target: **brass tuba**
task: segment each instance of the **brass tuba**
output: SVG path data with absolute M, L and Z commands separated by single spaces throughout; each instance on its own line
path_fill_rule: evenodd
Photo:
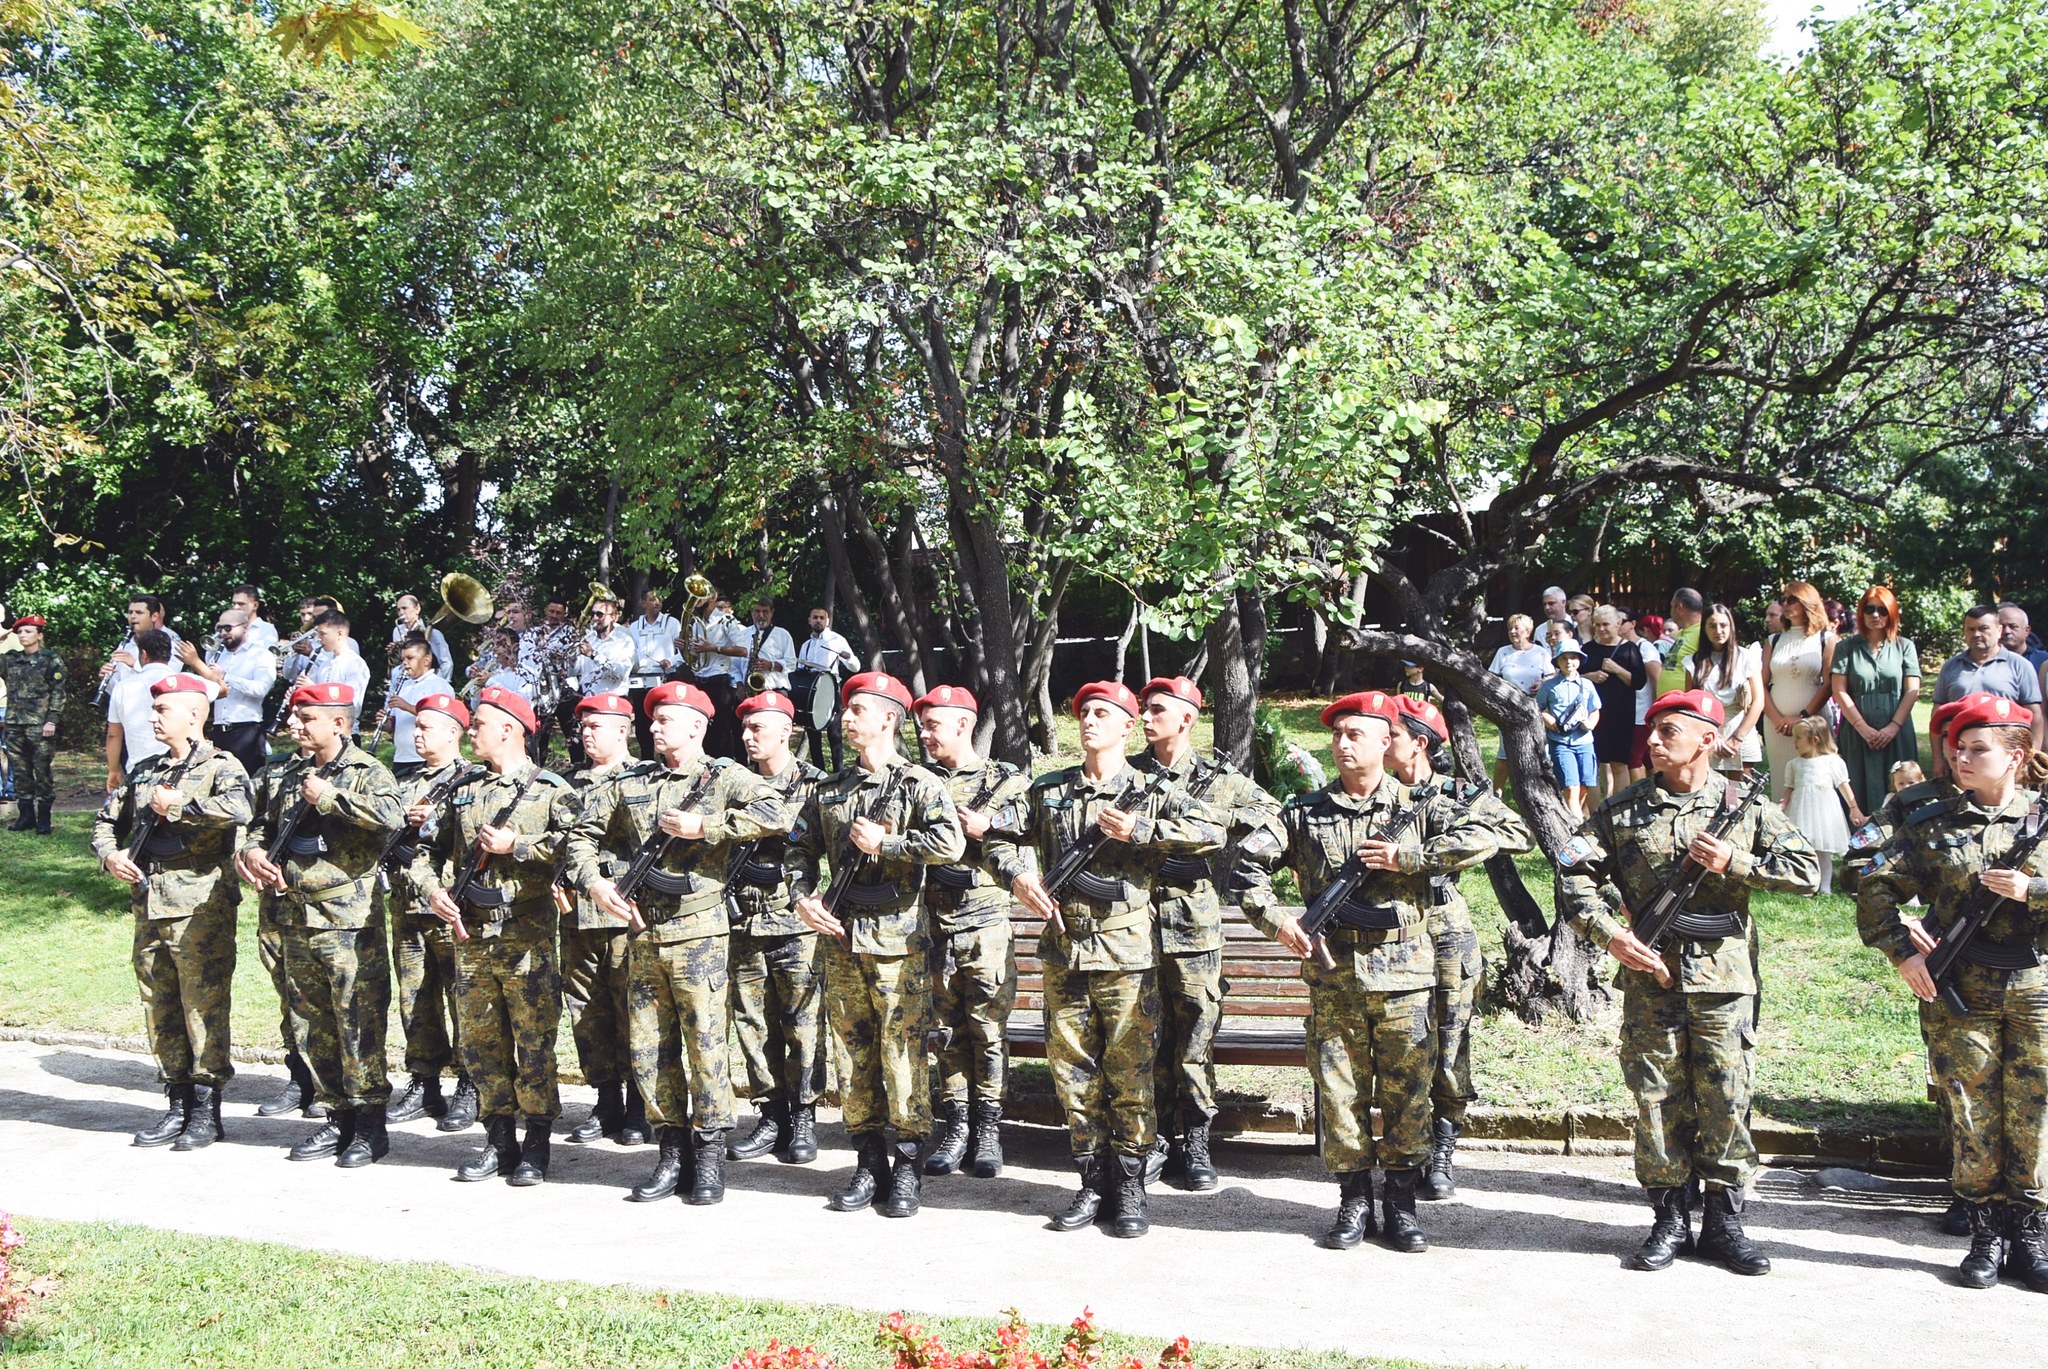
M 442 606 L 430 621 L 437 624 L 451 617 L 471 625 L 480 625 L 488 621 L 495 612 L 495 600 L 490 591 L 478 580 L 466 574 L 450 573 L 443 576 L 440 587 L 443 599 Z
M 618 602 L 617 597 L 603 581 L 593 579 L 589 582 L 587 599 L 575 621 L 576 630 L 579 636 L 587 629 L 590 617 L 596 604 L 603 601 Z

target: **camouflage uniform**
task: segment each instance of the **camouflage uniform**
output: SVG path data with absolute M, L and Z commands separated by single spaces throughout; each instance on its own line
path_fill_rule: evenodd
M 624 1084 L 630 1073 L 628 1026 L 630 1009 L 627 925 L 597 907 L 586 893 L 574 896 L 574 910 L 562 916 L 561 929 L 563 992 L 569 1011 L 578 1061 L 586 1083 L 594 1087 Z M 568 783 L 579 793 L 579 807 L 588 802 L 590 790 L 623 774 L 626 762 L 598 769 L 583 766 L 570 774 Z M 614 879 L 624 867 L 603 871 Z
M 961 861 L 926 867 L 925 904 L 934 931 L 930 951 L 934 1021 L 941 1034 L 939 1091 L 948 1104 L 967 1107 L 973 1094 L 999 1104 L 1005 1094 L 1008 1059 L 1006 1029 L 1018 993 L 1010 895 L 981 840 L 968 840 Z M 933 766 L 958 808 L 970 808 L 989 814 L 991 828 L 1021 828 L 1029 776 L 1006 762 L 977 758 L 956 771 Z
M 134 963 L 150 1046 L 164 1083 L 221 1086 L 234 1072 L 230 1054 L 230 1011 L 239 888 L 232 864 L 236 829 L 251 818 L 248 776 L 234 756 L 198 741 L 192 765 L 176 778 L 181 799 L 157 821 L 138 861 L 147 878 L 130 888 L 134 925 Z M 126 848 L 126 835 L 139 807 L 146 809 L 153 790 L 181 767 L 167 752 L 142 763 L 121 787 L 110 794 L 94 823 L 92 851 L 99 860 Z
M 1819 858 L 1776 804 L 1755 803 L 1726 839 L 1736 852 L 1727 872 L 1707 875 L 1687 907 L 1688 914 L 1733 916 L 1741 930 L 1714 939 L 1669 939 L 1663 956 L 1674 986 L 1666 990 L 1644 972 L 1622 967 L 1617 980 L 1624 992 L 1619 1060 L 1640 1110 L 1634 1136 L 1637 1179 L 1648 1189 L 1676 1189 L 1697 1178 L 1710 1187 L 1741 1193 L 1754 1173 L 1758 1157 L 1749 1130 L 1758 987 L 1756 928 L 1747 908 L 1752 887 L 1810 893 L 1818 886 Z M 1713 821 L 1729 781 L 1716 774 L 1692 794 L 1673 793 L 1656 776 L 1634 783 L 1600 805 L 1560 853 L 1555 897 L 1560 916 L 1595 946 L 1606 947 L 1625 926 L 1626 909 L 1645 907 L 1683 861 L 1688 844 Z
M 401 840 L 387 865 L 390 893 L 392 947 L 397 983 L 398 1010 L 405 1041 L 404 1062 L 408 1073 L 436 1080 L 455 1062 L 459 1032 L 456 1025 L 457 956 L 452 929 L 427 908 L 427 892 L 433 881 L 428 849 L 436 817 L 432 813 L 413 840 Z M 421 768 L 403 783 L 402 809 L 424 801 L 432 789 L 471 767 L 459 758 L 435 769 Z
M 562 1006 L 553 888 L 558 847 L 578 812 L 577 798 L 564 779 L 523 760 L 505 773 L 488 773 L 454 789 L 436 816 L 427 874 L 437 887 L 451 890 L 475 854 L 479 830 L 488 824 L 516 833 L 511 852 L 487 857 L 464 900 L 460 915 L 468 938 L 455 943 L 457 1036 L 463 1069 L 477 1090 L 480 1116 L 551 1123 L 560 1113 L 555 1047 Z
M 259 961 L 271 981 L 280 1006 L 279 1037 L 288 1056 L 304 1060 L 308 1026 L 294 1001 L 285 960 L 285 895 L 266 887 L 257 893 L 257 945 Z M 252 784 L 252 823 L 265 824 L 273 831 L 283 812 L 296 802 L 308 761 L 302 752 L 290 751 L 271 760 L 257 772 Z
M 389 1093 L 385 1053 L 390 981 L 384 899 L 377 865 L 386 839 L 403 818 L 398 788 L 389 771 L 367 752 L 349 741 L 333 761 L 321 767 L 311 760 L 291 777 L 301 782 L 308 771 L 322 775 L 334 788 L 305 812 L 279 864 L 287 883 L 277 909 L 294 1012 L 305 1022 L 304 1057 L 314 1079 L 316 1100 L 331 1111 L 384 1103 Z M 244 849 L 266 850 L 300 798 L 294 784 L 277 809 L 258 812 L 248 831 Z
M 796 916 L 783 865 L 786 842 L 781 834 L 761 838 L 729 887 L 731 1012 L 746 1073 L 748 1095 L 758 1106 L 815 1104 L 824 1085 L 823 982 L 819 971 L 817 935 Z M 777 792 L 793 822 L 825 774 L 801 759 L 794 758 L 779 776 L 763 777 Z
M 855 818 L 869 815 L 885 790 L 889 801 L 871 816 L 890 831 L 877 855 L 864 861 L 834 911 L 847 930 L 846 941 L 827 937 L 822 945 L 827 1020 L 845 1069 L 840 1081 L 845 1128 L 863 1140 L 893 1125 L 899 1147 L 923 1141 L 931 1127 L 926 1037 L 933 1019 L 929 964 L 930 942 L 922 901 L 925 867 L 959 861 L 966 842 L 945 784 L 934 773 L 897 755 L 884 772 L 870 772 L 853 763 L 820 782 L 791 831 L 784 864 L 793 899 L 801 900 L 816 889 L 820 860 L 829 854 L 835 864 L 856 854 L 848 831 Z
M 591 790 L 567 840 L 566 863 L 570 885 L 587 893 L 608 855 L 622 874 L 651 836 L 657 837 L 661 812 L 678 806 L 704 817 L 703 839 L 671 841 L 657 869 L 633 895 L 647 930 L 630 933 L 628 981 L 628 1034 L 632 1075 L 655 1126 L 690 1127 L 702 1141 L 735 1125 L 727 1024 L 729 918 L 723 901 L 729 844 L 785 830 L 791 818 L 774 788 L 744 767 L 720 758 L 700 756 L 673 771 L 657 760 L 633 765 L 610 783 Z
M 1040 936 L 1048 1065 L 1068 1124 L 1071 1152 L 1082 1159 L 1112 1151 L 1121 1156 L 1145 1156 L 1156 1137 L 1154 1073 L 1160 1013 L 1152 886 L 1165 859 L 1208 855 L 1224 845 L 1223 819 L 1207 806 L 1169 788 L 1144 802 L 1131 842 L 1105 841 L 1091 867 L 1057 895 L 1065 931 L 1048 924 Z M 1040 777 L 1029 787 L 1021 828 L 991 843 L 995 863 L 1009 883 L 1042 859 L 1046 870 L 1094 825 L 1099 814 L 1145 785 L 1145 778 L 1127 765 L 1099 784 L 1075 766 Z
M 44 738 L 40 732 L 45 723 L 61 717 L 65 701 L 66 670 L 57 653 L 46 645 L 34 653 L 20 650 L 0 654 L 0 677 L 4 677 L 6 702 L 6 749 L 17 796 L 25 814 L 32 803 L 48 806 L 54 799 L 52 760 L 57 738 Z
M 2006 1201 L 2027 1214 L 2048 1210 L 2048 967 L 2038 962 L 2048 943 L 2048 849 L 2037 848 L 2024 867 L 2033 875 L 2025 906 L 2005 901 L 1973 945 L 2037 964 L 2008 970 L 1962 959 L 1951 981 L 1971 1011 L 1955 1017 L 1940 1001 L 1919 1004 L 1936 1084 L 1948 1099 L 1953 1153 L 1952 1183 L 1957 1196 L 1974 1206 Z M 1858 921 L 1861 938 L 1899 964 L 1917 954 L 1904 923 L 1906 901 L 1917 895 L 1928 907 L 1928 930 L 1939 936 L 1984 870 L 1999 862 L 2014 844 L 2040 795 L 2021 789 L 2003 808 L 1992 812 L 1961 792 L 1911 809 L 1859 891 Z

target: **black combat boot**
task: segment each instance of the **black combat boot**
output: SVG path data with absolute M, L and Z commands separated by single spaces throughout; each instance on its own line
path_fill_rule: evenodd
M 288 1073 L 287 1079 L 276 1094 L 257 1108 L 256 1115 L 265 1118 L 285 1115 L 296 1111 L 307 1117 L 314 1116 L 314 1082 L 303 1057 L 294 1052 L 287 1054 L 285 1062 Z
M 2008 1206 L 2009 1223 L 2006 1266 L 2008 1272 L 2026 1284 L 2033 1292 L 2048 1293 L 2048 1215 L 2038 1210 L 2023 1209 L 2015 1204 Z
M 1116 1159 L 1117 1171 L 1113 1176 L 1115 1213 L 1109 1234 L 1119 1238 L 1137 1238 L 1149 1232 L 1146 1189 L 1146 1178 L 1149 1156 L 1117 1155 Z
M 53 834 L 52 819 L 52 800 L 45 798 L 37 801 L 35 832 L 41 836 L 49 836 Z
M 727 1157 L 734 1161 L 746 1161 L 774 1152 L 783 1144 L 789 1125 L 789 1108 L 781 1100 L 772 1098 L 762 1101 L 755 1126 L 746 1136 L 727 1145 Z
M 1416 1218 L 1416 1202 L 1420 1170 L 1389 1170 L 1385 1171 L 1385 1188 L 1382 1217 L 1382 1233 L 1388 1248 L 1405 1253 L 1422 1253 L 1428 1250 L 1428 1242 Z
M 460 1182 L 477 1182 L 513 1174 L 520 1163 L 521 1152 L 514 1118 L 508 1115 L 483 1118 L 485 1143 L 480 1153 L 457 1169 L 456 1176 Z
M 349 1144 L 355 1134 L 355 1114 L 353 1109 L 332 1109 L 324 1125 L 289 1149 L 288 1158 L 294 1161 L 309 1161 L 328 1158 L 336 1155 Z
M 218 1086 L 196 1083 L 191 1086 L 192 1098 L 189 1115 L 185 1126 L 172 1146 L 173 1151 L 187 1152 L 205 1148 L 224 1138 L 224 1130 L 221 1120 L 221 1094 Z
M 1164 1173 L 1170 1160 L 1174 1158 L 1173 1138 L 1163 1130 L 1156 1138 L 1153 1147 L 1143 1157 L 1143 1177 L 1148 1184 L 1157 1182 Z
M 17 802 L 17 815 L 14 821 L 8 824 L 7 830 L 15 832 L 27 832 L 35 827 L 35 802 L 27 797 L 18 797 Z
M 949 1175 L 959 1169 L 966 1156 L 971 1139 L 971 1130 L 967 1105 L 949 1100 L 939 1105 L 935 1119 L 940 1127 L 934 1148 L 924 1161 L 924 1173 L 931 1175 Z
M 191 1111 L 195 1086 L 189 1082 L 166 1084 L 165 1091 L 168 1106 L 164 1114 L 153 1124 L 135 1133 L 132 1144 L 137 1147 L 150 1148 L 170 1144 L 177 1140 L 186 1127 Z
M 648 1144 L 652 1138 L 653 1129 L 650 1125 L 646 1113 L 644 1101 L 635 1083 L 628 1081 L 625 1087 L 625 1115 L 615 1140 L 621 1146 L 636 1146 Z
M 1002 1109 L 999 1101 L 977 1098 L 972 1106 L 971 1165 L 974 1177 L 991 1180 L 1000 1174 L 1004 1163 L 1000 1131 Z
M 673 1196 L 680 1183 L 689 1142 L 686 1128 L 666 1125 L 657 1129 L 656 1136 L 659 1152 L 656 1167 L 647 1181 L 631 1189 L 630 1200 L 637 1202 L 654 1202 Z
M 440 1132 L 454 1133 L 465 1130 L 477 1122 L 480 1103 L 479 1094 L 473 1081 L 465 1074 L 458 1074 L 456 1087 L 446 1109 L 436 1124 Z
M 1437 1118 L 1433 1127 L 1431 1156 L 1418 1189 L 1418 1196 L 1424 1200 L 1437 1201 L 1455 1197 L 1454 1160 L 1457 1143 L 1462 1133 L 1462 1125 L 1447 1118 Z
M 1760 1276 L 1770 1272 L 1771 1263 L 1743 1230 L 1740 1215 L 1746 1203 L 1739 1191 L 1726 1188 L 1711 1188 L 1706 1191 L 1702 1222 L 1696 1252 L 1701 1258 L 1717 1261 L 1732 1272 L 1748 1276 Z
M 405 1123 L 430 1115 L 438 1117 L 445 1113 L 447 1105 L 442 1093 L 438 1074 L 422 1074 L 414 1071 L 409 1077 L 406 1087 L 385 1109 L 385 1121 L 394 1124 Z
M 566 1139 L 570 1144 L 585 1145 L 618 1133 L 624 1123 L 624 1084 L 614 1082 L 596 1085 L 597 1101 L 588 1117 L 568 1134 Z
M 1183 1161 L 1182 1184 L 1189 1191 L 1209 1191 L 1218 1187 L 1219 1177 L 1210 1154 L 1210 1122 L 1205 1119 L 1190 1125 L 1182 1140 Z
M 337 1167 L 347 1169 L 364 1167 L 385 1157 L 390 1151 L 387 1128 L 388 1112 L 385 1104 L 364 1104 L 355 1111 L 355 1134 L 338 1155 L 335 1162 Z
M 2005 1254 L 2003 1235 L 2005 1220 L 2001 1203 L 1970 1204 L 1971 1242 L 1968 1252 L 1958 1268 L 1958 1282 L 1968 1288 L 1988 1289 L 1997 1285 Z
M 887 1148 L 880 1133 L 869 1133 L 857 1138 L 857 1163 L 845 1189 L 827 1203 L 830 1210 L 841 1212 L 859 1211 L 871 1205 L 879 1191 L 889 1183 L 890 1174 Z
M 1628 1262 L 1628 1267 L 1640 1271 L 1655 1272 L 1669 1267 L 1679 1253 L 1693 1253 L 1694 1247 L 1686 1191 L 1683 1187 L 1649 1188 L 1648 1195 L 1655 1215 L 1652 1228 L 1640 1249 Z
M 1106 1167 L 1100 1155 L 1092 1154 L 1074 1157 L 1080 1177 L 1080 1187 L 1066 1209 L 1051 1219 L 1053 1229 L 1063 1231 L 1083 1230 L 1093 1224 L 1100 1214 L 1106 1177 Z
M 552 1119 L 527 1117 L 523 1144 L 520 1149 L 518 1161 L 509 1180 L 510 1186 L 535 1186 L 545 1181 L 551 1158 Z
M 920 1158 L 921 1142 L 914 1139 L 899 1139 L 895 1144 L 893 1162 L 888 1175 L 886 1192 L 874 1206 L 882 1217 L 905 1218 L 916 1215 L 921 1206 L 921 1182 L 924 1169 Z
M 790 1124 L 785 1146 L 778 1154 L 778 1159 L 788 1164 L 807 1164 L 816 1160 L 818 1152 L 814 1103 L 797 1103 L 790 1106 Z
M 1951 1201 L 1938 1221 L 1938 1228 L 1942 1234 L 1957 1237 L 1970 1236 L 1972 1229 L 1969 1216 L 1970 1205 L 1959 1197 L 1952 1197 Z
M 1336 1250 L 1356 1248 L 1366 1236 L 1376 1234 L 1371 1169 L 1365 1169 L 1343 1175 L 1341 1179 L 1340 1202 L 1333 1224 L 1320 1241 L 1323 1247 Z
M 705 1131 L 694 1136 L 695 1153 L 692 1186 L 685 1200 L 692 1205 L 716 1205 L 725 1197 L 725 1164 L 727 1149 L 725 1131 Z

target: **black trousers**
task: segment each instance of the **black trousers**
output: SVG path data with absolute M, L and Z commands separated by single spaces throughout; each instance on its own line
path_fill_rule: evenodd
M 267 762 L 269 753 L 262 722 L 250 722 L 211 726 L 209 730 L 214 745 L 237 759 L 252 777 Z

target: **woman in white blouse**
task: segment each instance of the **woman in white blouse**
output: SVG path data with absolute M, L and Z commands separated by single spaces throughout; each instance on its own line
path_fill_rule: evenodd
M 1699 647 L 1686 664 L 1691 687 L 1708 690 L 1722 703 L 1727 720 L 1711 763 L 1714 769 L 1725 773 L 1747 773 L 1764 757 L 1758 727 L 1766 702 L 1761 680 L 1761 652 L 1756 645 L 1744 646 L 1739 642 L 1733 612 L 1726 604 L 1713 603 L 1702 620 Z
M 1787 583 L 1777 601 L 1786 627 L 1766 641 L 1763 656 L 1762 681 L 1765 692 L 1764 746 L 1771 774 L 1772 798 L 1782 804 L 1789 789 L 1789 767 L 1797 755 L 1793 734 L 1796 723 L 1805 717 L 1822 715 L 1827 703 L 1836 638 L 1828 628 L 1824 607 L 1817 589 L 1807 581 Z
M 1550 652 L 1533 641 L 1534 622 L 1527 614 L 1513 614 L 1504 621 L 1509 641 L 1497 649 L 1489 668 L 1491 672 L 1501 676 L 1510 685 L 1533 699 L 1544 678 L 1554 672 Z M 1494 785 L 1497 791 L 1507 786 L 1507 770 L 1504 760 L 1497 757 L 1494 768 Z

